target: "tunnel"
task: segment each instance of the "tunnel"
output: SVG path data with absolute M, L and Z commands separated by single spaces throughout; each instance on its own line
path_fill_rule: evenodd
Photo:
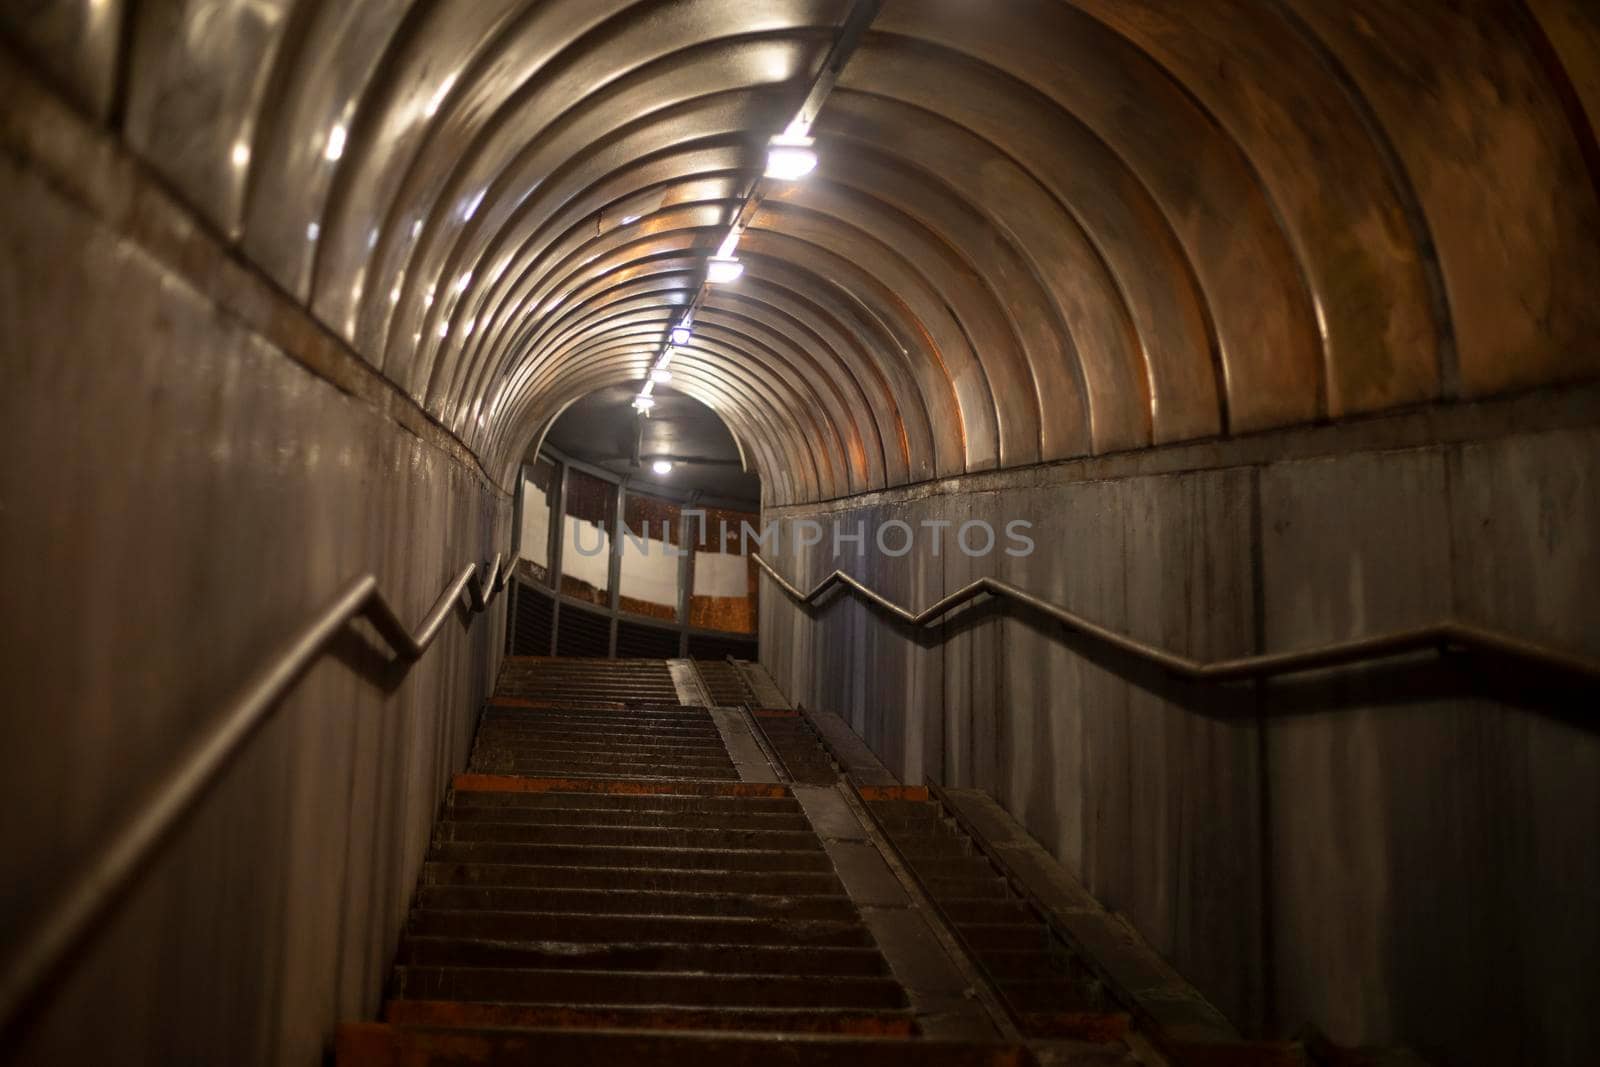
M 1600 925 L 1600 6 L 1579 0 L 10 0 L 0 5 L 0 425 L 5 905 L 0 911 L 0 1061 L 28 1064 L 1556 1064 L 1593 1062 Z M 567 546 L 605 537 L 597 562 Z M 630 563 L 629 542 L 671 555 Z

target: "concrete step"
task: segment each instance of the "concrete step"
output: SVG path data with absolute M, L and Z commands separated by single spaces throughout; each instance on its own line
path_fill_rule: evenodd
M 1021 1012 L 1093 1012 L 1100 1007 L 1098 1001 L 1087 993 L 1081 984 L 1065 976 L 1051 976 L 1031 979 L 1004 979 L 997 984 L 1010 1006 Z
M 732 1032 L 755 1031 L 787 1040 L 792 1034 L 842 1034 L 909 1037 L 915 1032 L 911 1013 L 901 1010 L 843 1010 L 836 1008 L 769 1008 L 723 1007 L 707 1009 L 670 1008 L 650 1006 L 566 1006 L 409 1000 L 396 1000 L 385 1006 L 384 1021 L 395 1024 L 506 1028 L 551 1027 L 608 1030 L 631 1029 Z
M 785 711 L 756 711 L 754 718 L 791 777 L 796 783 L 824 785 L 831 784 L 838 780 L 838 772 L 817 735 L 805 718 L 798 713 Z
M 1019 898 L 937 898 L 940 907 L 953 922 L 960 924 L 974 923 L 981 924 L 1012 923 L 1036 926 L 1043 937 L 1045 927 L 1031 907 Z
M 481 842 L 445 842 L 435 846 L 428 857 L 430 861 L 606 868 L 750 871 L 818 872 L 833 870 L 825 853 L 812 850 L 785 850 L 656 848 L 639 846 L 579 845 L 527 845 Z
M 1008 883 L 1004 878 L 997 874 L 991 877 L 965 878 L 923 878 L 923 884 L 936 899 L 964 898 L 969 899 L 1008 898 L 1013 895 Z
M 983 879 L 996 876 L 996 872 L 986 859 L 976 855 L 968 856 L 918 856 L 907 860 L 919 877 L 926 879 L 936 878 L 945 879 Z
M 408 921 L 408 932 L 416 936 L 428 936 L 529 941 L 654 942 L 702 943 L 780 946 L 871 947 L 874 941 L 857 920 L 719 916 L 615 915 L 475 910 L 447 910 L 431 908 L 414 910 Z
M 934 832 L 921 834 L 897 836 L 893 838 L 897 849 L 904 858 L 913 863 L 923 859 L 958 859 L 974 856 L 973 844 L 965 836 L 947 832 Z
M 845 891 L 834 872 L 766 872 L 762 870 L 641 870 L 636 867 L 533 867 L 523 864 L 427 864 L 422 875 L 421 892 L 429 899 L 488 899 L 492 888 L 504 902 L 531 898 L 532 889 L 580 893 L 684 893 L 746 894 L 750 896 L 773 896 L 789 899 L 814 896 L 839 896 Z M 461 893 L 444 894 L 442 889 L 461 889 Z M 466 892 L 471 888 L 478 896 Z
M 1060 953 L 1040 948 L 1023 950 L 1002 949 L 985 951 L 977 954 L 977 959 L 988 973 L 1000 982 L 1042 980 L 1078 977 L 1070 960 Z
M 643 773 L 651 776 L 719 778 L 734 773 L 733 765 L 725 754 L 710 757 L 662 758 L 658 756 L 634 756 L 623 754 L 549 752 L 537 746 L 531 746 L 523 752 L 475 752 L 470 765 L 472 770 L 481 773 L 516 773 L 527 768 L 533 776 L 543 776 L 542 768 L 560 768 L 562 774 L 592 773 L 599 776 L 614 777 Z
M 524 809 L 601 811 L 610 812 L 687 812 L 709 815 L 726 813 L 749 814 L 797 814 L 801 812 L 800 804 L 792 796 L 680 795 L 665 793 L 628 793 L 541 791 L 457 790 L 451 798 L 454 805 Z
M 618 808 L 606 809 L 543 808 L 521 806 L 464 804 L 456 802 L 445 807 L 445 818 L 459 822 L 509 822 L 528 825 L 657 827 L 667 829 L 711 829 L 777 831 L 809 831 L 809 824 L 801 813 L 728 811 L 708 812 Z M 976 888 L 984 883 L 958 883 Z M 978 891 L 960 895 L 981 895 Z
M 698 753 L 717 755 L 725 751 L 720 739 L 672 741 L 642 741 L 629 736 L 626 740 L 602 735 L 580 738 L 556 738 L 532 736 L 520 736 L 507 731 L 480 731 L 474 751 L 522 750 L 534 745 L 548 751 L 629 754 L 650 754 L 672 756 L 692 756 Z
M 584 1029 L 495 1029 L 475 1030 L 371 1023 L 341 1026 L 335 1045 L 339 1067 L 526 1067 L 530 1064 L 560 1064 L 569 1067 L 615 1067 L 622 1064 L 693 1065 L 717 1064 L 721 1067 L 840 1067 L 1027 1067 L 1036 1061 L 1020 1046 L 879 1038 L 789 1034 L 778 1040 L 762 1035 L 588 1030 Z M 1102 1056 L 1086 1051 L 1083 1065 L 1108 1063 Z M 1075 1061 L 1062 1059 L 1053 1061 L 1065 1065 Z
M 644 742 L 659 738 L 667 741 L 704 739 L 717 737 L 714 722 L 704 715 L 688 718 L 654 718 L 629 721 L 611 716 L 604 718 L 583 718 L 548 712 L 522 714 L 516 718 L 488 718 L 480 725 L 480 736 L 495 737 L 534 737 L 563 732 L 579 735 L 580 739 L 613 737 Z
M 632 699 L 652 704 L 673 705 L 679 703 L 676 688 L 668 684 L 664 685 L 653 679 L 609 679 L 593 675 L 572 675 L 565 678 L 550 678 L 511 683 L 500 687 L 499 695 L 526 700 L 558 702 L 562 701 L 589 702 Z
M 941 808 L 936 802 L 924 800 L 897 800 L 868 800 L 867 805 L 884 826 L 887 831 L 895 821 L 926 823 L 942 822 L 946 819 Z
M 490 747 L 547 743 L 602 743 L 616 731 L 610 727 L 589 728 L 578 724 L 552 722 L 546 724 L 497 729 L 490 733 L 480 735 L 480 744 Z M 660 747 L 721 745 L 721 740 L 714 728 L 656 726 L 626 731 L 629 742 Z
M 616 709 L 543 707 L 539 708 L 491 707 L 484 709 L 480 722 L 483 727 L 511 727 L 552 722 L 563 722 L 599 726 L 618 724 L 641 728 L 701 725 L 709 720 L 705 710 L 688 708 L 655 709 L 645 708 Z
M 981 954 L 987 950 L 1023 950 L 1038 951 L 1048 949 L 1048 935 L 1041 925 L 1036 923 L 1001 923 L 993 924 L 957 923 L 956 928 L 962 938 L 971 949 Z
M 832 975 L 852 977 L 882 977 L 888 969 L 877 949 L 809 946 L 799 950 L 791 947 L 650 942 L 638 943 L 524 942 L 440 937 L 410 936 L 402 940 L 397 963 L 403 966 L 606 970 L 610 971 L 719 972 L 753 975 Z
M 510 766 L 470 767 L 472 773 L 530 778 L 565 778 L 596 777 L 649 781 L 703 780 L 738 781 L 738 773 L 730 766 L 726 768 L 696 768 L 682 772 L 666 766 L 646 767 L 623 765 L 576 765 L 553 760 L 544 762 L 524 761 Z
M 907 1003 L 901 986 L 890 978 L 829 975 L 788 975 L 647 971 L 463 967 L 397 966 L 390 980 L 394 998 L 560 1005 L 611 1005 L 628 1004 L 698 1008 L 735 1006 L 754 1007 L 905 1008 Z
M 535 824 L 500 821 L 467 821 L 445 820 L 437 824 L 434 836 L 435 843 L 471 841 L 524 844 L 597 846 L 606 845 L 664 848 L 802 851 L 822 849 L 822 843 L 811 830 L 745 830 L 725 828 L 691 829 L 657 827 Z
M 947 821 L 939 818 L 937 812 L 930 810 L 924 813 L 894 816 L 887 816 L 874 811 L 874 815 L 884 832 L 892 837 L 907 833 L 928 832 L 934 828 L 947 826 Z
M 724 747 L 708 743 L 678 747 L 652 747 L 614 746 L 608 749 L 592 745 L 574 745 L 568 740 L 552 742 L 534 739 L 526 741 L 496 741 L 492 743 L 481 742 L 473 749 L 472 764 L 479 767 L 493 762 L 535 759 L 550 759 L 574 763 L 590 763 L 601 765 L 612 762 L 691 766 L 697 764 L 723 764 L 729 761 Z

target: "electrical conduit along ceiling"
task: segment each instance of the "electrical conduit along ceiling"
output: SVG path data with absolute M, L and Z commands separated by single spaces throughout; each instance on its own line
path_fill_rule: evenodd
M 672 326 L 693 308 L 693 335 L 672 353 L 673 386 L 717 410 L 763 478 L 768 504 L 816 501 L 956 474 L 1285 426 L 1595 376 L 1600 328 L 1600 163 L 1600 13 L 1580 0 L 1461 6 L 1380 0 L 1222 0 L 1206 4 L 1129 0 L 890 0 L 877 12 L 809 129 L 821 165 L 801 181 L 761 180 L 770 136 L 785 132 L 854 6 L 835 0 L 476 0 L 137 4 L 83 0 L 0 17 L 84 109 L 118 121 L 123 138 L 246 256 L 465 443 L 507 484 L 528 443 L 573 399 L 605 386 L 648 380 Z M 761 194 L 736 243 L 743 276 L 700 294 L 708 266 L 756 183 Z

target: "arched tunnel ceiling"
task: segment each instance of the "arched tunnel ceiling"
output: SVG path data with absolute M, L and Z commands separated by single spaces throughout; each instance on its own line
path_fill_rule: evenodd
M 745 278 L 712 291 L 674 368 L 676 387 L 719 411 L 758 466 L 772 504 L 816 500 L 954 474 L 1295 424 L 1593 376 L 1600 367 L 1600 150 L 1600 12 L 1584 0 L 1450 4 L 1392 0 L 1002 0 L 889 0 L 847 66 L 814 127 L 822 167 L 806 181 L 770 188 L 739 248 Z M 503 475 L 543 426 L 578 395 L 642 378 L 764 160 L 764 141 L 788 122 L 850 9 L 841 0 L 428 0 L 66 1 L 6 7 L 0 23 L 254 262 Z

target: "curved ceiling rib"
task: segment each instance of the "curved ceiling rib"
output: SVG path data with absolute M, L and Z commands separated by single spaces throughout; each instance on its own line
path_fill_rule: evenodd
M 847 0 L 402 0 L 138 4 L 115 0 L 68 0 L 0 12 L 0 24 L 94 117 L 120 116 L 120 136 L 218 231 L 505 478 L 541 427 L 582 391 L 644 380 L 673 323 L 695 306 L 695 337 L 674 356 L 674 381 L 723 415 L 775 503 L 810 501 L 976 471 L 1295 424 L 1599 375 L 1600 163 L 1592 85 L 1600 83 L 1600 15 L 1580 0 L 1481 5 L 1305 0 L 1016 0 L 984 5 L 887 0 L 836 77 L 820 68 L 858 6 Z M 762 174 L 767 138 L 781 131 L 814 84 L 832 90 L 810 127 L 822 165 L 806 181 L 762 183 L 737 249 L 746 274 L 697 301 L 711 256 Z M 112 47 L 125 18 L 131 47 Z

